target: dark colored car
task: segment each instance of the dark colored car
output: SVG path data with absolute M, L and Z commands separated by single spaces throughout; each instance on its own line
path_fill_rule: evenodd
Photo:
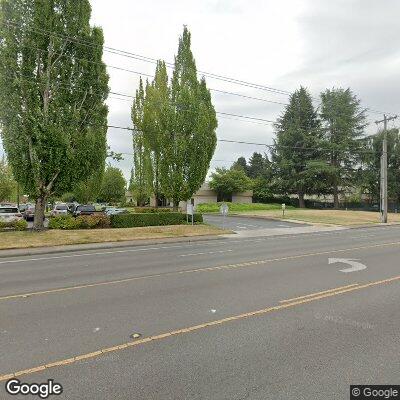
M 79 216 L 88 215 L 92 215 L 100 212 L 96 212 L 95 206 L 91 205 L 78 205 L 73 213 L 73 214 L 75 217 Z
M 26 221 L 32 221 L 34 220 L 35 206 L 36 205 L 28 205 L 22 213 L 23 217 Z

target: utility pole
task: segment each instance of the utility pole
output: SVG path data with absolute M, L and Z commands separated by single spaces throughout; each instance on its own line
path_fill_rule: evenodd
M 397 118 L 397 115 L 388 117 L 384 113 L 384 119 L 375 122 L 378 124 L 384 122 L 383 139 L 383 143 L 381 161 L 381 176 L 380 183 L 381 181 L 380 190 L 380 201 L 381 223 L 388 223 L 388 167 L 387 144 L 387 122 Z

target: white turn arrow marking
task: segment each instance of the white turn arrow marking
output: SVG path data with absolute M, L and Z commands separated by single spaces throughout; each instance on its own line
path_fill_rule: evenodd
M 349 273 L 363 270 L 367 268 L 366 265 L 362 264 L 363 263 L 357 262 L 360 260 L 352 259 L 333 258 L 329 258 L 328 261 L 329 264 L 342 263 L 347 264 L 351 267 L 340 270 L 340 272 Z

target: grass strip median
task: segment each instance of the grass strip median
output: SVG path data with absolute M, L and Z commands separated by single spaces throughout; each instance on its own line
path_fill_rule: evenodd
M 11 249 L 29 248 L 79 244 L 128 241 L 137 240 L 200 236 L 227 233 L 228 231 L 204 224 L 192 226 L 188 225 L 156 226 L 128 228 L 95 229 L 87 230 L 51 230 L 40 232 L 32 232 L 28 231 L 22 232 L 0 232 L 0 250 Z

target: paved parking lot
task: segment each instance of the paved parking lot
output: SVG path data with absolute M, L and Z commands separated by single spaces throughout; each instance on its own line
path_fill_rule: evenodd
M 270 229 L 289 228 L 303 226 L 307 226 L 306 224 L 302 224 L 286 222 L 276 220 L 260 218 L 255 218 L 240 216 L 230 216 L 224 217 L 220 215 L 209 215 L 211 214 L 203 216 L 205 222 L 209 224 L 214 225 L 235 231 Z

